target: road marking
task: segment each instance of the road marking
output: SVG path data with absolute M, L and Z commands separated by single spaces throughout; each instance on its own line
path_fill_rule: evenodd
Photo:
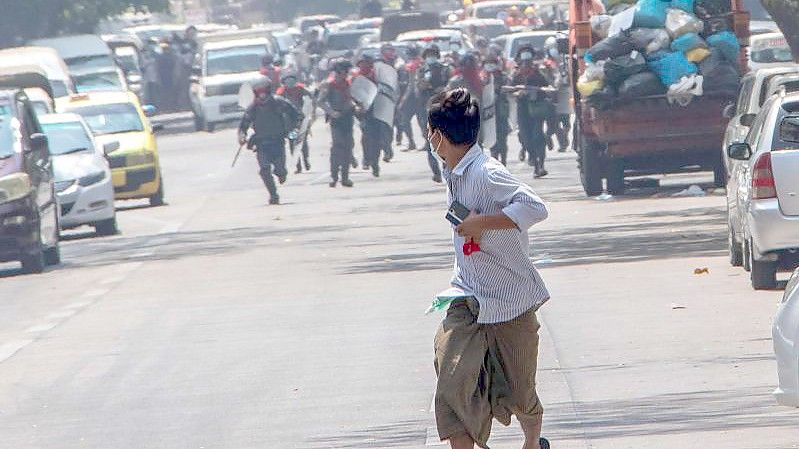
M 58 323 L 48 323 L 44 324 L 33 326 L 25 330 L 26 333 L 36 333 L 45 332 L 50 330 L 56 327 Z
M 35 340 L 28 339 L 26 340 L 21 340 L 13 341 L 3 344 L 0 348 L 0 364 L 6 360 L 11 357 L 15 354 L 20 350 L 34 341 Z

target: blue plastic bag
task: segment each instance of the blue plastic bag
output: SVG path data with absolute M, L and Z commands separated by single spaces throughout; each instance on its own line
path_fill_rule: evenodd
M 639 0 L 636 6 L 635 15 L 633 25 L 634 27 L 651 28 L 662 28 L 665 24 L 667 13 L 667 9 L 670 5 L 670 1 L 656 0 Z
M 660 79 L 663 84 L 668 87 L 678 82 L 683 77 L 698 73 L 698 67 L 693 63 L 687 60 L 686 56 L 681 52 L 672 52 L 667 54 L 663 58 L 648 61 L 648 66 Z
M 694 13 L 694 0 L 671 0 L 671 7 L 678 8 L 690 13 Z
M 706 49 L 707 45 L 703 39 L 696 33 L 688 33 L 674 39 L 671 44 L 671 51 L 679 51 L 685 53 L 697 48 L 704 47 Z
M 707 38 L 707 42 L 710 47 L 714 49 L 718 49 L 726 60 L 734 63 L 738 61 L 738 57 L 740 50 L 740 45 L 735 34 L 729 31 L 725 31 L 723 32 L 717 33 Z

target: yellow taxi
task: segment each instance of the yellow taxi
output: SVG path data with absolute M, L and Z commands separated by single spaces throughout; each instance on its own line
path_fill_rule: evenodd
M 155 109 L 149 106 L 142 107 L 136 95 L 131 92 L 111 91 L 79 94 L 57 100 L 56 109 L 60 112 L 72 112 L 82 116 L 91 129 L 100 147 L 109 149 L 108 154 L 116 200 L 148 199 L 151 206 L 159 206 L 164 204 L 164 194 L 163 181 L 160 168 L 155 133 L 160 128 L 151 124 L 144 111 Z

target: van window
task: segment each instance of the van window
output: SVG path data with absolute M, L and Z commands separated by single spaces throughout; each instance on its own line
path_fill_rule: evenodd
M 81 115 L 95 135 L 101 135 L 131 132 L 140 132 L 145 129 L 140 116 L 135 106 L 129 103 L 90 106 L 74 109 L 69 111 Z
M 253 72 L 260 70 L 262 62 L 262 58 L 267 54 L 267 49 L 265 45 L 253 45 L 249 46 L 245 46 L 214 50 L 208 50 L 206 54 L 206 72 L 207 76 Z
M 91 56 L 85 56 L 72 58 L 64 60 L 71 71 L 83 71 L 87 69 L 91 69 L 116 67 L 116 64 L 110 55 L 95 55 Z
M 12 121 L 13 117 L 12 115 L 11 106 L 7 104 L 0 104 L 0 159 L 4 159 L 13 156 L 16 152 L 15 148 L 16 148 L 13 130 L 12 127 Z

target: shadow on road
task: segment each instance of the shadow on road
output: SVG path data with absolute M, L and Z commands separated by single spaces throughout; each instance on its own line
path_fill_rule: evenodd
M 426 440 L 426 427 L 429 423 L 422 421 L 402 421 L 397 423 L 371 427 L 342 433 L 334 436 L 325 436 L 313 437 L 307 440 L 310 448 L 374 448 L 407 447 L 415 445 L 424 445 Z

